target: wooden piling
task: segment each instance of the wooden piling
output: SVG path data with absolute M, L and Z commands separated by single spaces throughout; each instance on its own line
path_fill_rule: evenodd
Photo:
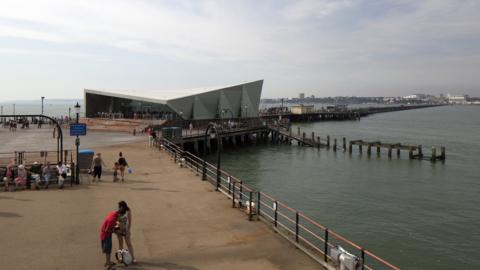
M 441 148 L 441 157 L 440 157 L 442 161 L 445 161 L 446 155 L 445 147 L 443 145 Z
M 315 135 L 313 131 L 311 134 L 311 139 L 314 144 L 315 141 Z
M 361 144 L 359 144 L 359 153 L 362 154 L 363 150 L 363 148 Z
M 344 137 L 342 138 L 343 142 L 342 141 L 343 145 L 343 150 L 345 153 L 346 149 L 346 138 Z
M 349 154 L 352 154 L 353 149 L 353 145 L 352 142 L 349 142 L 349 149 L 348 150 Z
M 400 156 L 400 151 L 401 153 L 400 148 L 399 146 L 397 149 L 397 156 L 399 159 Z
M 435 162 L 437 157 L 436 156 L 436 149 L 433 145 L 432 148 L 431 161 L 434 162 Z
M 413 157 L 413 148 L 410 148 L 409 151 L 409 159 L 413 159 L 414 155 Z
M 333 151 L 336 152 L 337 150 L 337 138 L 334 138 Z
M 423 156 L 422 145 L 418 145 L 418 157 L 421 159 Z
M 367 149 L 367 154 L 370 158 L 371 154 L 371 149 L 372 145 L 370 144 L 368 144 Z
M 388 158 L 391 158 L 392 156 L 392 148 L 391 144 L 388 148 Z
M 320 148 L 321 144 L 320 136 L 317 136 L 317 143 L 318 141 L 317 147 Z
M 300 136 L 300 127 L 297 127 L 297 132 L 298 134 L 296 135 Z
M 327 148 L 331 147 L 330 146 L 330 137 L 331 136 L 327 135 Z
M 377 149 L 376 147 L 377 151 L 377 156 L 380 156 L 381 152 L 381 148 L 380 145 L 377 145 Z

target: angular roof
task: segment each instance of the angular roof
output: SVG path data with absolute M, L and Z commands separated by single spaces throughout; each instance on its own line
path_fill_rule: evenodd
M 85 94 L 86 93 L 109 96 L 115 97 L 142 101 L 149 102 L 154 102 L 164 104 L 169 100 L 177 99 L 194 95 L 206 93 L 223 89 L 242 85 L 251 83 L 256 82 L 262 81 L 261 79 L 256 81 L 246 82 L 242 83 L 229 85 L 210 87 L 195 88 L 191 89 L 173 90 L 144 90 L 140 91 L 130 90 L 121 90 L 117 91 L 109 90 L 102 90 L 84 89 Z

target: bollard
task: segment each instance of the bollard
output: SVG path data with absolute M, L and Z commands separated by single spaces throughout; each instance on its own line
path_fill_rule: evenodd
M 344 137 L 342 138 L 343 142 L 343 150 L 345 153 L 346 149 L 346 138 Z
M 433 145 L 432 148 L 432 150 L 431 161 L 434 162 L 436 161 L 436 149 Z
M 337 138 L 334 138 L 333 151 L 336 152 L 337 150 Z
M 445 161 L 446 157 L 445 148 L 443 145 L 441 148 L 441 160 L 444 161 Z

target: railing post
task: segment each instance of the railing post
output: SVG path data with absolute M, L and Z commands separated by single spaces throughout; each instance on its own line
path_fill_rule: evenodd
M 232 208 L 235 208 L 235 183 L 236 183 L 234 180 L 232 187 Z
M 257 195 L 257 219 L 258 221 L 261 214 L 260 207 L 261 203 L 260 202 L 261 198 L 261 194 L 258 190 Z
M 278 205 L 276 199 L 274 202 L 274 226 L 277 227 L 278 216 L 277 211 Z
M 328 246 L 328 241 L 329 233 L 328 228 L 325 229 L 324 248 L 324 261 L 327 262 Z
M 227 176 L 228 188 L 228 194 L 231 194 L 231 177 L 229 176 Z
M 300 213 L 296 212 L 296 234 L 295 236 L 297 244 L 299 241 L 299 214 Z
M 239 207 L 242 207 L 243 191 L 243 183 L 241 179 L 240 181 L 239 184 L 240 182 L 239 193 L 240 191 L 239 196 Z
M 249 221 L 252 221 L 253 217 L 253 209 L 252 211 L 253 204 L 252 199 L 253 201 L 253 196 L 252 191 L 250 191 L 249 196 Z
M 361 250 L 361 270 L 364 270 L 365 260 L 365 252 L 363 248 Z

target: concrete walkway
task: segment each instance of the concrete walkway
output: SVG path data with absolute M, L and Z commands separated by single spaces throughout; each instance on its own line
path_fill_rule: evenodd
M 103 257 L 100 251 L 99 228 L 107 212 L 115 209 L 119 200 L 126 200 L 131 207 L 133 216 L 132 237 L 139 264 L 128 266 L 128 269 L 169 269 L 173 270 L 216 269 L 244 270 L 295 269 L 322 269 L 319 265 L 274 232 L 263 222 L 249 222 L 246 215 L 237 209 L 232 209 L 230 201 L 223 195 L 215 191 L 211 184 L 203 182 L 190 171 L 174 165 L 167 155 L 147 148 L 144 143 L 133 143 L 126 145 L 97 148 L 104 156 L 105 162 L 110 165 L 116 158 L 117 151 L 123 151 L 129 163 L 136 171 L 128 176 L 126 183 L 112 183 L 110 175 L 106 175 L 102 183 L 84 184 L 62 190 L 53 189 L 36 191 L 0 192 L 0 261 L 0 269 L 83 269 L 103 269 Z M 114 250 L 119 246 L 114 237 Z

